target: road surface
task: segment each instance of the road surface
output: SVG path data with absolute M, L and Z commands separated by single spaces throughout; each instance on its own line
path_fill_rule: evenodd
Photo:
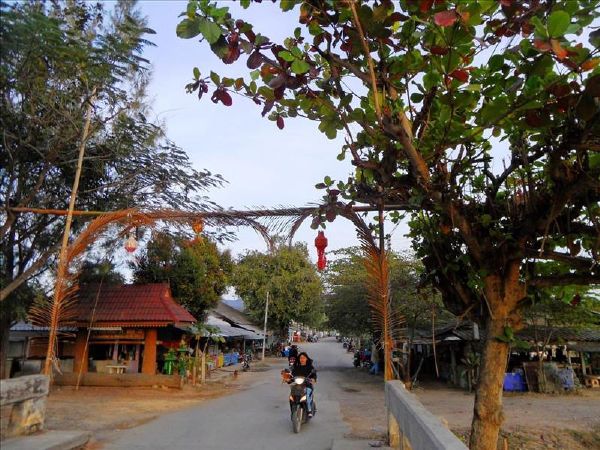
M 241 392 L 203 403 L 195 407 L 168 414 L 136 428 L 117 432 L 103 448 L 118 450 L 140 449 L 263 450 L 283 449 L 288 450 L 331 450 L 333 440 L 342 438 L 349 430 L 342 420 L 335 394 L 338 380 L 337 370 L 352 366 L 352 355 L 348 353 L 332 337 L 317 343 L 300 344 L 300 350 L 305 351 L 314 359 L 318 372 L 318 382 L 316 389 L 317 415 L 296 434 L 292 431 L 288 404 L 289 387 L 280 383 L 280 371 L 287 362 L 281 358 L 281 364 L 271 367 L 258 382 Z

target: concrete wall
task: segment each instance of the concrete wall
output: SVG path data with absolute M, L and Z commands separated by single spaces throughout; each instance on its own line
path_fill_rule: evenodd
M 42 430 L 44 426 L 46 405 L 46 401 L 49 390 L 49 377 L 42 375 L 31 375 L 27 376 L 4 380 L 0 384 L 0 408 L 2 412 L 2 426 L 0 430 L 1 437 L 9 437 L 33 433 Z
M 422 405 L 415 395 L 406 390 L 402 381 L 386 381 L 385 390 L 386 405 L 388 410 L 389 431 L 390 447 L 395 448 L 400 448 L 404 450 L 467 450 L 466 446 L 431 413 Z

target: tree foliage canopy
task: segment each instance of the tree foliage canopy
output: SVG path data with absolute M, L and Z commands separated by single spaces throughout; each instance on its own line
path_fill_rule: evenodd
M 225 292 L 229 282 L 229 277 L 233 268 L 231 257 L 228 251 L 220 252 L 215 243 L 207 239 L 191 241 L 177 239 L 167 233 L 156 233 L 147 246 L 144 253 L 134 267 L 134 283 L 147 283 L 168 282 L 174 298 L 187 309 L 198 320 L 202 320 L 207 310 L 215 306 Z
M 101 5 L 77 0 L 68 2 L 3 2 L 0 7 L 0 34 L 2 41 L 0 52 L 0 189 L 3 207 L 0 213 L 0 237 L 2 256 L 2 293 L 3 299 L 20 284 L 47 267 L 58 247 L 64 224 L 62 217 L 16 212 L 11 207 L 66 209 L 73 181 L 86 108 L 92 103 L 93 115 L 76 208 L 106 211 L 134 206 L 204 208 L 212 204 L 200 194 L 207 188 L 222 183 L 221 177 L 193 169 L 186 153 L 165 137 L 162 128 L 146 116 L 151 112 L 146 102 L 145 88 L 149 78 L 149 64 L 141 54 L 150 43 L 145 37 L 152 33 L 132 2 L 118 1 L 110 15 Z M 75 219 L 73 232 L 80 230 L 83 222 Z
M 324 302 L 329 327 L 347 335 L 364 335 L 373 333 L 372 316 L 367 300 L 368 294 L 366 284 L 367 277 L 362 250 L 358 247 L 349 247 L 334 251 L 324 275 L 325 293 Z M 410 331 L 419 326 L 431 326 L 432 307 L 440 302 L 438 296 L 429 289 L 419 287 L 424 269 L 421 263 L 407 256 L 392 251 L 389 255 L 390 263 L 390 283 L 392 306 L 395 313 L 403 317 L 402 328 Z M 395 330 L 397 336 L 401 330 Z
M 213 72 L 204 78 L 198 68 L 187 90 L 203 93 L 214 83 L 213 101 L 231 105 L 230 91 L 250 98 L 263 107 L 262 113 L 282 127 L 285 119 L 301 115 L 318 122 L 320 130 L 332 138 L 343 130 L 347 140 L 338 158 L 350 157 L 357 170 L 347 182 L 327 179 L 319 187 L 326 188 L 330 197 L 341 193 L 356 201 L 394 205 L 413 212 L 411 223 L 418 256 L 423 258 L 432 281 L 443 291 L 447 304 L 458 314 L 483 301 L 480 288 L 487 274 L 507 271 L 508 266 L 526 264 L 530 286 L 598 281 L 597 249 L 600 160 L 598 155 L 600 76 L 598 52 L 599 32 L 588 27 L 600 13 L 597 0 L 534 2 L 500 1 L 336 2 L 291 0 L 279 3 L 282 11 L 299 11 L 299 25 L 284 42 L 276 43 L 253 29 L 252 24 L 233 18 L 228 9 L 208 2 L 191 1 L 177 31 L 183 39 L 202 35 L 216 55 L 228 64 L 244 57 L 251 76 L 236 78 L 220 77 Z M 535 269 L 548 260 L 560 260 L 562 267 L 550 277 Z M 556 251 L 568 246 L 569 252 Z
M 269 328 L 281 331 L 285 330 L 292 321 L 300 322 L 309 325 L 318 325 L 322 318 L 321 296 L 322 292 L 322 284 L 314 266 L 311 262 L 305 245 L 298 243 L 291 247 L 284 244 L 279 245 L 273 253 L 263 253 L 256 251 L 249 252 L 241 257 L 235 267 L 232 279 L 232 285 L 245 304 L 247 311 L 258 323 L 264 320 L 267 291 L 269 294 L 269 301 L 268 320 Z

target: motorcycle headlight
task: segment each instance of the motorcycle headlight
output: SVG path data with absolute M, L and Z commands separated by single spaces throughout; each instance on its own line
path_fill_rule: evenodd
M 304 383 L 305 379 L 304 377 L 296 377 L 294 380 L 295 384 L 296 384 L 300 385 Z

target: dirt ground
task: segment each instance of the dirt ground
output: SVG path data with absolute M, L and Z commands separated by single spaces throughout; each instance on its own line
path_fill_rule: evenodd
M 111 388 L 82 388 L 78 391 L 64 387 L 54 389 L 49 397 L 47 423 L 48 429 L 76 429 L 91 431 L 97 439 L 87 448 L 95 449 L 116 430 L 130 428 L 146 422 L 163 413 L 192 406 L 206 400 L 234 393 L 262 377 L 259 368 L 256 372 L 240 373 L 236 379 L 231 372 L 222 374 L 223 378 L 200 388 L 185 386 L 183 390 L 143 388 L 133 389 Z M 567 395 L 526 394 L 509 393 L 504 395 L 504 410 L 505 420 L 498 448 L 503 449 L 503 438 L 507 439 L 510 450 L 572 449 L 600 449 L 600 390 L 584 390 L 578 393 Z M 338 382 L 333 398 L 339 401 L 342 417 L 351 428 L 350 437 L 373 440 L 384 440 L 386 433 L 386 419 L 382 376 L 371 376 L 363 369 L 339 368 L 334 372 Z M 439 383 L 424 383 L 413 391 L 428 410 L 447 422 L 450 429 L 462 439 L 467 440 L 471 421 L 474 396 L 461 390 L 451 389 Z M 270 362 L 281 365 L 278 359 Z
M 235 377 L 232 369 L 227 368 L 219 373 L 217 380 L 210 380 L 206 385 L 194 387 L 186 384 L 183 389 L 155 388 L 122 388 L 100 387 L 81 387 L 78 391 L 71 387 L 57 387 L 53 388 L 48 399 L 46 421 L 46 429 L 74 429 L 92 432 L 94 439 L 86 448 L 90 449 L 101 448 L 99 444 L 117 430 L 132 428 L 147 422 L 162 414 L 192 406 L 204 401 L 234 393 L 257 380 L 260 376 L 260 368 L 255 372 L 244 373 L 240 371 Z
M 587 389 L 574 394 L 562 395 L 553 395 L 529 393 L 505 393 L 503 402 L 505 419 L 498 448 L 503 448 L 503 439 L 507 439 L 510 450 L 539 450 L 544 449 L 583 450 L 600 449 L 600 391 Z M 381 439 L 385 436 L 386 416 L 381 406 L 384 402 L 383 383 L 381 377 L 370 376 L 363 369 L 345 371 L 344 381 L 340 386 L 342 393 L 339 399 L 344 420 L 352 426 L 352 437 L 367 439 Z M 463 440 L 467 441 L 471 423 L 474 395 L 457 389 L 452 389 L 438 383 L 426 383 L 413 391 L 428 410 L 448 423 L 449 428 Z

